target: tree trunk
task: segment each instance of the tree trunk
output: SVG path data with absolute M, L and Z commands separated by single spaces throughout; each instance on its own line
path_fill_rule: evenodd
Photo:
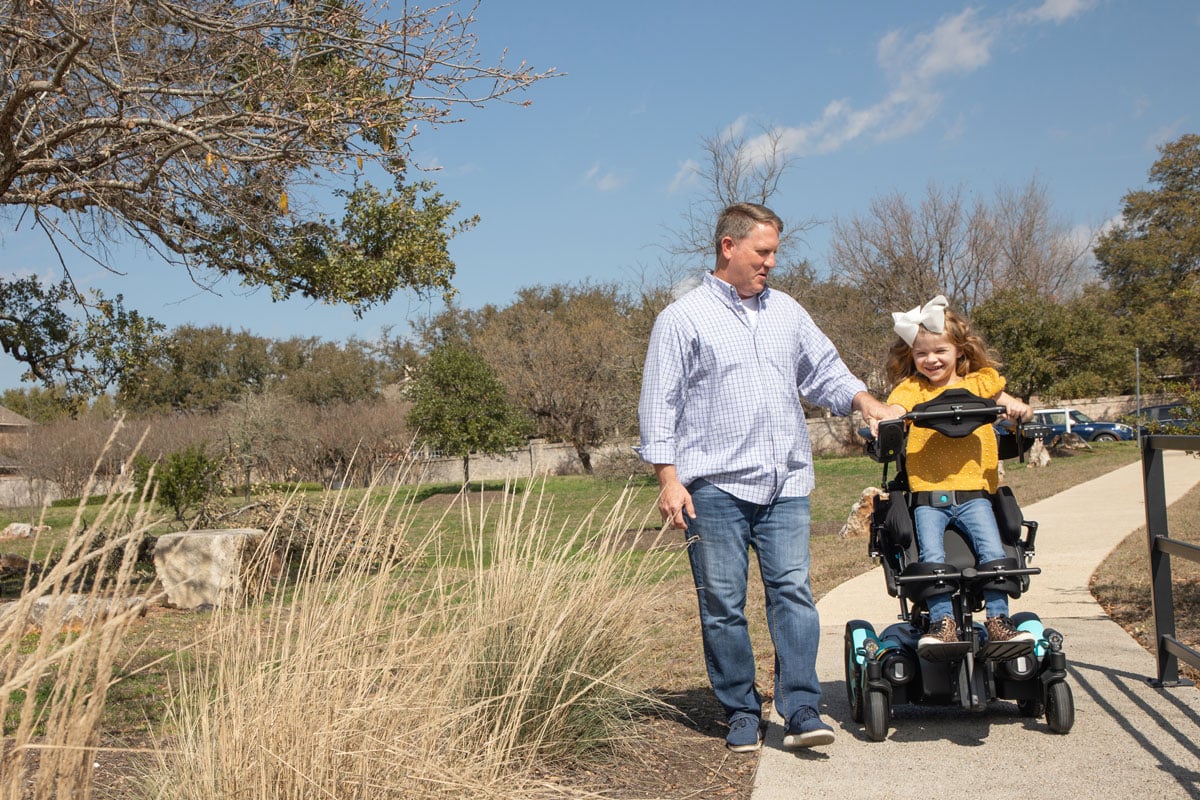
M 463 485 L 468 486 L 470 481 L 469 472 L 469 454 L 465 454 L 463 457 Z
M 582 448 L 577 447 L 576 452 L 581 464 L 584 469 L 586 474 L 590 475 L 594 475 L 590 452 Z

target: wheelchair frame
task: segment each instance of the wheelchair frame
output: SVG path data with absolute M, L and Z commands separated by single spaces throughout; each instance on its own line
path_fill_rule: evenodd
M 900 598 L 900 620 L 878 632 L 868 620 L 852 620 L 846 623 L 844 645 L 846 691 L 854 722 L 864 723 L 869 740 L 885 740 L 895 705 L 954 705 L 979 713 L 993 700 L 1015 700 L 1022 717 L 1044 717 L 1051 732 L 1066 734 L 1074 723 L 1074 704 L 1066 673 L 1062 634 L 1045 627 L 1032 611 L 1012 615 L 1013 624 L 1034 634 L 1035 643 L 988 642 L 985 628 L 972 617 L 983 608 L 984 588 L 1000 588 L 1015 598 L 1028 588 L 1030 578 L 1041 570 L 1027 565 L 1035 550 L 1037 522 L 1024 519 L 1010 490 L 1004 487 L 992 500 L 1007 558 L 978 565 L 964 534 L 951 526 L 946 529 L 946 564 L 921 563 L 917 554 L 905 463 L 908 424 L 932 427 L 947 435 L 962 436 L 997 420 L 1006 410 L 959 388 L 950 390 L 896 421 L 880 423 L 878 437 L 867 436 L 867 453 L 883 465 L 882 488 L 886 494 L 876 498 L 870 526 L 869 553 L 882 566 L 889 595 Z M 956 621 L 963 640 L 918 653 L 918 640 L 930 625 L 925 597 L 950 591 Z M 1001 446 L 1002 459 L 1020 455 L 1045 432 L 1034 426 L 1019 426 Z M 889 464 L 896 462 L 896 477 L 888 479 Z

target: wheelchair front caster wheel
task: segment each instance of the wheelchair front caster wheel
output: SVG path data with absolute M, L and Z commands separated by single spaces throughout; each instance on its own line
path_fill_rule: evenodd
M 1054 733 L 1063 734 L 1069 732 L 1074 723 L 1074 709 L 1072 692 L 1067 682 L 1059 681 L 1048 686 L 1046 691 L 1045 710 L 1047 722 L 1050 728 Z
M 890 700 L 886 692 L 877 690 L 868 690 L 864 698 L 864 716 L 867 737 L 873 741 L 883 741 L 887 735 L 890 718 Z

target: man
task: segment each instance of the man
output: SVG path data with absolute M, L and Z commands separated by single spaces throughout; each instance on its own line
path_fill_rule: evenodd
M 766 287 L 784 224 L 767 207 L 745 203 L 726 207 L 716 224 L 716 267 L 700 284 L 665 309 L 656 320 L 648 351 L 639 406 L 642 460 L 653 464 L 660 484 L 659 510 L 672 527 L 687 530 L 691 566 L 698 595 L 704 654 L 710 681 L 729 723 L 727 746 L 736 753 L 757 750 L 763 741 L 762 701 L 755 685 L 755 663 L 744 612 L 749 548 L 755 548 L 766 593 L 767 620 L 775 649 L 775 707 L 787 724 L 783 746 L 794 749 L 829 744 L 835 735 L 817 712 L 821 692 L 815 666 L 820 629 L 809 579 L 809 498 L 814 482 L 811 449 L 800 396 L 843 416 L 857 409 L 869 420 L 894 416 L 846 367 L 829 340 L 794 299 Z

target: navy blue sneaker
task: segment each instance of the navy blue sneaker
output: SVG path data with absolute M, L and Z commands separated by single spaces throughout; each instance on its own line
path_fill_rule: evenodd
M 831 744 L 835 739 L 833 728 L 824 722 L 816 709 L 810 706 L 804 706 L 797 710 L 789 719 L 783 742 L 783 748 L 791 750 Z
M 760 749 L 762 742 L 763 725 L 760 718 L 747 713 L 737 713 L 730 719 L 728 732 L 726 738 L 727 748 L 734 752 L 752 752 Z

